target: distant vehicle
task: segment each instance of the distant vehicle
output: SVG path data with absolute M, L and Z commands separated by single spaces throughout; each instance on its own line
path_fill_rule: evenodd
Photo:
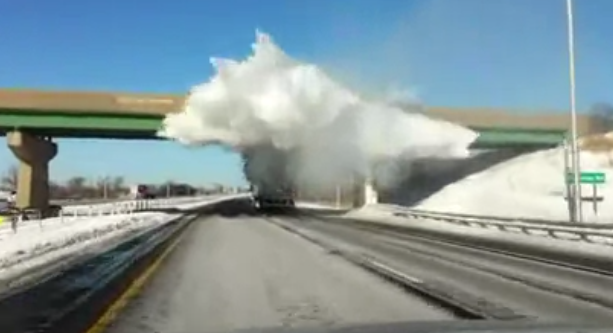
M 288 166 L 293 155 L 298 152 L 280 150 L 272 145 L 263 145 L 248 149 L 243 151 L 245 176 L 251 185 L 252 200 L 256 209 L 263 211 L 292 211 L 295 206 L 294 199 L 294 183 L 290 175 Z M 262 162 L 266 166 L 265 171 L 261 170 Z
M 294 193 L 292 188 L 288 186 L 260 186 L 254 185 L 252 188 L 252 198 L 255 208 L 262 211 L 272 211 L 292 209 L 295 208 Z
M 7 211 L 9 209 L 10 205 L 7 199 L 5 198 L 0 198 L 0 212 L 5 211 Z
M 137 200 L 142 199 L 153 199 L 156 197 L 154 192 L 152 188 L 152 186 L 144 184 L 139 184 L 131 186 L 130 191 L 130 197 Z
M 172 184 L 168 184 L 162 185 L 157 187 L 157 191 L 156 192 L 159 197 L 173 197 L 188 196 L 192 196 L 197 194 L 197 189 L 189 184 L 175 183 Z
M 177 184 L 166 184 L 155 186 L 157 185 L 145 184 L 137 184 L 130 187 L 130 197 L 136 199 L 150 199 L 166 197 L 177 197 L 192 196 L 197 194 L 197 189 L 189 184 L 175 183 Z

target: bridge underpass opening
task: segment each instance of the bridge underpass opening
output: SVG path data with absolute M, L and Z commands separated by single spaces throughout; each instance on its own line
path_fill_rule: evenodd
M 471 150 L 473 156 L 463 159 L 424 159 L 414 161 L 403 166 L 403 171 L 406 176 L 403 181 L 393 188 L 387 189 L 371 189 L 377 193 L 378 203 L 384 203 L 411 206 L 419 203 L 448 185 L 469 176 L 521 155 L 539 150 L 539 148 L 510 148 L 506 149 Z M 372 194 L 369 200 L 373 200 Z M 367 194 L 365 190 L 364 198 Z
M 358 208 L 368 204 L 384 203 L 408 206 L 416 204 L 434 194 L 447 185 L 521 155 L 540 150 L 536 148 L 514 148 L 512 149 L 503 149 L 471 150 L 472 155 L 465 159 L 423 159 L 412 161 L 408 161 L 404 164 L 399 165 L 400 182 L 391 188 L 380 188 L 373 179 L 367 179 L 355 175 L 351 188 L 341 188 L 341 201 L 345 206 L 349 205 L 354 208 Z M 319 195 L 304 196 L 303 198 L 313 200 L 331 202 L 335 201 L 333 192 Z
M 377 189 L 375 185 L 366 186 L 363 179 L 355 179 L 353 186 L 342 188 L 340 196 L 343 205 L 348 206 L 350 201 L 352 207 L 359 207 L 365 204 L 377 202 L 410 205 L 426 198 L 448 184 L 500 162 L 520 154 L 544 148 L 540 146 L 521 148 L 511 146 L 511 148 L 493 149 L 484 150 L 469 159 L 451 160 L 435 160 L 419 161 L 408 165 L 406 170 L 407 178 L 393 189 Z M 49 168 L 48 164 L 56 155 L 59 147 L 47 137 L 34 129 L 32 132 L 20 131 L 7 131 L 7 142 L 11 150 L 20 162 L 20 169 L 17 190 L 18 194 L 17 201 L 18 207 L 24 208 L 29 207 L 45 211 L 49 205 Z M 325 195 L 330 203 L 334 203 L 338 201 L 336 193 L 329 193 Z M 152 133 L 148 136 L 148 140 L 159 140 Z M 117 137 L 122 138 L 120 133 L 115 133 Z M 104 138 L 112 138 L 112 135 Z
M 6 167 L 16 167 L 14 181 L 7 181 L 5 190 L 16 190 L 16 206 L 21 209 L 29 208 L 46 216 L 52 216 L 57 214 L 56 206 L 77 199 L 102 199 L 105 195 L 102 183 L 113 188 L 112 179 L 122 177 L 125 182 L 119 191 L 112 191 L 108 188 L 108 199 L 120 198 L 129 191 L 128 185 L 139 184 L 154 185 L 158 187 L 168 182 L 179 183 L 196 183 L 198 188 L 206 190 L 219 188 L 217 182 L 239 186 L 234 179 L 209 178 L 209 170 L 216 169 L 209 161 L 209 156 L 214 156 L 216 162 L 229 165 L 226 169 L 236 175 L 236 156 L 232 154 L 219 156 L 219 148 L 209 147 L 204 154 L 194 153 L 193 149 L 178 146 L 172 142 L 160 139 L 152 135 L 147 139 L 135 138 L 129 139 L 120 135 L 116 138 L 110 136 L 102 138 L 78 137 L 48 137 L 32 129 L 32 131 L 7 131 L 5 137 L 0 139 L 6 145 L 2 157 Z M 71 189 L 70 179 L 82 178 L 84 182 L 76 188 Z M 158 162 L 169 160 L 176 162 L 177 158 L 184 163 L 167 164 Z M 160 190 L 159 196 L 166 196 L 168 192 Z M 198 172 L 194 174 L 186 174 L 194 169 Z M 157 165 L 149 167 L 152 163 Z M 65 202 L 55 201 L 59 199 Z

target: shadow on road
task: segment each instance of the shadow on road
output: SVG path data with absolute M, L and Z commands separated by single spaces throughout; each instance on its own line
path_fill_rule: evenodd
M 151 210 L 155 212 L 172 213 L 179 213 L 196 214 L 203 217 L 216 215 L 224 217 L 235 218 L 261 216 L 286 216 L 291 217 L 309 215 L 324 215 L 328 216 L 333 215 L 337 216 L 345 213 L 349 210 L 330 209 L 322 208 L 286 208 L 268 209 L 265 211 L 261 211 L 255 208 L 250 200 L 245 198 L 225 201 L 196 209 L 185 210 L 174 208 Z
M 253 207 L 249 199 L 244 199 L 236 199 L 224 201 L 202 207 L 190 209 L 167 208 L 148 210 L 154 212 L 158 212 L 174 214 L 198 214 L 199 216 L 218 215 L 227 217 L 248 216 L 256 215 L 257 213 Z

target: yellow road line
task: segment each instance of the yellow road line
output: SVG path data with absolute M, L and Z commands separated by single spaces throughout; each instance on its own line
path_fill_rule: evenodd
M 139 275 L 136 279 L 132 281 L 128 287 L 106 310 L 85 333 L 101 333 L 115 320 L 117 316 L 125 307 L 130 301 L 134 297 L 141 291 L 143 287 L 157 270 L 166 258 L 179 243 L 186 233 L 184 229 L 179 236 L 165 249 L 153 263 L 146 268 L 144 272 Z

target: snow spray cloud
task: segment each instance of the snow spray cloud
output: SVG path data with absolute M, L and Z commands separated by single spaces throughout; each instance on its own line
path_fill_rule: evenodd
M 399 162 L 424 157 L 464 157 L 469 153 L 467 148 L 478 136 L 473 131 L 451 123 L 430 119 L 423 115 L 384 103 L 365 99 L 333 80 L 315 65 L 301 62 L 290 57 L 272 41 L 271 36 L 257 31 L 253 54 L 243 61 L 214 58 L 211 61 L 217 73 L 207 82 L 193 87 L 187 98 L 182 112 L 166 115 L 159 135 L 189 145 L 221 144 L 244 155 L 247 180 L 279 177 L 277 167 L 282 156 L 288 160 L 284 170 L 300 187 L 309 186 L 313 189 L 323 189 L 327 186 L 352 179 L 348 175 L 357 175 L 361 177 L 376 177 L 375 181 L 382 187 L 393 186 L 399 176 L 395 171 Z M 377 173 L 372 171 L 374 165 L 379 165 Z

